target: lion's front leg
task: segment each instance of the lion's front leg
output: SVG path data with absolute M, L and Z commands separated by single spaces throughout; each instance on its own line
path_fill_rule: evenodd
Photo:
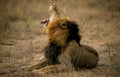
M 28 66 L 29 67 L 28 70 L 31 71 L 35 69 L 39 69 L 44 67 L 48 65 L 48 64 L 47 60 L 42 61 L 44 62 L 40 62 L 36 64 Z
M 30 65 L 24 66 L 20 68 L 21 70 L 32 71 L 35 69 L 39 69 L 47 66 L 48 64 L 48 62 L 45 58 L 43 59 L 38 63 Z
M 42 74 L 54 73 L 67 70 L 67 67 L 65 65 L 59 64 L 55 64 L 57 65 L 50 65 L 40 69 L 32 71 L 34 72 Z

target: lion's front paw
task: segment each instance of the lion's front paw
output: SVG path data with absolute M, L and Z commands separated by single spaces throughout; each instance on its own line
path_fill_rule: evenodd
M 31 72 L 39 74 L 43 75 L 48 73 L 47 72 L 40 70 L 34 70 Z
M 33 70 L 34 73 L 38 73 L 43 75 L 46 74 L 52 73 L 52 70 L 48 69 L 47 69 L 41 68 L 43 69 Z
M 22 68 L 21 66 L 19 70 L 22 71 L 32 71 L 33 70 L 31 66 L 22 66 Z

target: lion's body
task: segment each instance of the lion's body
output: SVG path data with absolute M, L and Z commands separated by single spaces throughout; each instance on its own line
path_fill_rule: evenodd
M 59 18 L 59 16 L 56 20 L 56 18 L 51 18 L 54 20 L 50 20 L 50 21 L 47 26 L 46 31 L 46 33 L 49 39 L 48 45 L 45 47 L 44 60 L 44 61 L 33 66 L 31 66 L 29 70 L 35 70 L 33 69 L 38 68 L 40 69 L 36 71 L 38 72 L 43 73 L 53 72 L 56 72 L 64 70 L 76 69 L 85 68 L 90 68 L 95 67 L 99 59 L 98 54 L 94 49 L 90 47 L 85 45 L 81 45 L 80 42 L 81 37 L 78 32 L 79 32 L 78 25 L 73 21 L 71 21 L 67 18 Z M 53 9 L 54 12 L 56 12 L 55 16 L 57 13 L 56 10 Z
M 70 67 L 76 68 L 74 69 L 78 69 L 82 67 L 85 68 L 91 68 L 95 66 L 96 66 L 97 63 L 99 58 L 98 59 L 98 55 L 96 51 L 92 48 L 88 46 L 82 45 L 78 43 L 80 41 L 80 37 L 78 33 L 78 29 L 77 24 L 71 21 L 65 19 L 61 19 L 57 20 L 53 22 L 49 23 L 48 27 L 47 28 L 46 32 L 49 38 L 49 43 L 52 45 L 48 47 L 50 48 L 47 48 L 48 51 L 46 51 L 50 53 L 46 55 L 49 55 L 48 62 L 50 61 L 50 65 L 51 63 L 51 58 L 53 62 L 52 64 L 55 64 L 56 61 L 56 64 L 63 63 L 61 64 L 66 65 L 66 67 L 69 65 L 73 65 Z M 62 24 L 65 24 L 63 28 L 62 29 Z
M 90 68 L 95 67 L 98 61 L 98 56 L 94 55 L 95 54 L 89 51 L 89 50 L 84 47 L 80 46 L 79 46 L 74 40 L 70 42 L 66 51 L 67 52 L 68 52 L 71 58 L 70 57 L 71 61 L 70 59 L 72 65 L 74 65 L 72 66 L 76 68 L 74 69 L 86 68 Z

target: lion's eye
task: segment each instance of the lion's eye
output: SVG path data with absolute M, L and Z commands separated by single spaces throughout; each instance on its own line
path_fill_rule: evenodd
M 65 23 L 63 23 L 62 26 L 65 26 Z
M 62 28 L 66 28 L 66 24 L 64 22 L 61 26 Z

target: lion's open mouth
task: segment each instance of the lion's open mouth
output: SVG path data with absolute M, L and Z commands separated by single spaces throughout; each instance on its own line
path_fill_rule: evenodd
M 47 26 L 50 20 L 48 19 L 50 18 L 47 18 L 42 20 L 39 22 L 45 26 L 43 27 L 47 27 Z

